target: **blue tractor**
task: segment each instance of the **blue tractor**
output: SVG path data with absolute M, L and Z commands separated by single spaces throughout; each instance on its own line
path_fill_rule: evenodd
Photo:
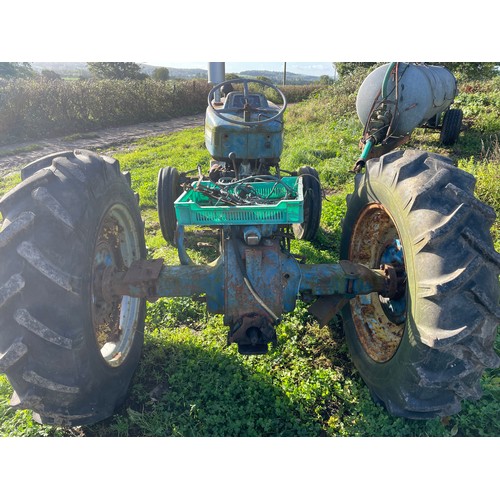
M 6 373 L 14 389 L 11 405 L 32 410 L 39 422 L 70 426 L 94 423 L 113 414 L 126 397 L 131 378 L 140 361 L 146 302 L 162 297 L 197 297 L 205 301 L 209 313 L 224 315 L 228 344 L 236 343 L 242 355 L 265 354 L 277 341 L 275 329 L 283 314 L 294 310 L 298 298 L 310 304 L 310 311 L 323 326 L 340 313 L 351 357 L 374 397 L 393 415 L 422 419 L 458 413 L 462 400 L 480 398 L 479 380 L 484 369 L 500 365 L 493 348 L 499 316 L 498 290 L 499 255 L 494 250 L 489 229 L 495 218 L 494 210 L 474 198 L 474 178 L 440 155 L 410 149 L 390 151 L 406 141 L 413 130 L 448 109 L 457 91 L 453 76 L 443 68 L 397 63 L 379 68 L 367 78 L 358 95 L 358 113 L 364 126 L 361 155 L 355 165 L 355 190 L 348 196 L 338 263 L 308 264 L 290 252 L 291 239 L 313 240 L 320 229 L 322 193 L 318 172 L 308 165 L 289 173 L 280 168 L 286 98 L 278 87 L 260 80 L 240 79 L 225 81 L 220 65 L 208 101 L 204 138 L 212 159 L 209 166 L 184 173 L 171 166 L 158 171 L 157 201 L 160 225 L 166 241 L 177 248 L 180 264 L 172 266 L 147 258 L 141 216 L 130 178 L 113 158 L 82 150 L 60 152 L 37 160 L 22 170 L 22 182 L 0 200 L 3 222 L 0 235 L 0 371 Z M 217 236 L 219 256 L 209 265 L 194 264 L 187 253 L 185 239 L 188 225 Z M 263 86 L 278 94 L 279 106 L 268 101 Z
M 276 343 L 275 327 L 282 313 L 294 310 L 301 275 L 296 260 L 290 254 L 290 238 L 313 239 L 319 227 L 322 202 L 322 193 L 318 174 L 312 167 L 302 167 L 299 172 L 283 176 L 279 164 L 283 146 L 283 116 L 287 103 L 285 95 L 276 86 L 260 80 L 244 79 L 233 79 L 216 84 L 209 93 L 205 124 L 205 144 L 212 158 L 206 177 L 200 171 L 197 177 L 189 177 L 171 166 L 159 170 L 157 196 L 160 225 L 166 241 L 176 246 L 181 264 L 187 265 L 185 279 L 191 283 L 189 273 L 200 268 L 193 265 L 185 249 L 185 226 L 203 226 L 220 230 L 221 255 L 212 266 L 206 268 L 206 282 L 198 281 L 199 289 L 194 293 L 205 294 L 209 311 L 224 314 L 225 322 L 230 328 L 228 343 L 237 343 L 241 354 L 265 354 L 270 343 Z M 270 87 L 281 101 L 281 106 L 268 101 L 263 92 L 251 91 L 252 85 L 258 89 Z

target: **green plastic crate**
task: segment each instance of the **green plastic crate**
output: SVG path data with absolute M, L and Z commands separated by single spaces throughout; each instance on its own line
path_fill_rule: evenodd
M 199 192 L 191 190 L 185 192 L 173 203 L 179 225 L 234 225 L 287 224 L 303 222 L 303 204 L 302 177 L 285 177 L 280 180 L 293 189 L 297 194 L 295 199 L 282 200 L 274 204 L 244 206 L 217 205 L 216 201 Z M 273 200 L 279 199 L 286 195 L 287 189 L 280 184 L 273 181 L 269 182 L 254 182 L 244 183 L 251 186 L 259 196 Z M 209 181 L 201 181 L 202 186 L 215 187 L 213 183 Z

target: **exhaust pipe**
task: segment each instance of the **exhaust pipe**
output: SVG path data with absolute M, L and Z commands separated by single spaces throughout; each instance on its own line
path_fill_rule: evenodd
M 208 62 L 208 83 L 215 86 L 225 81 L 225 62 Z M 214 94 L 214 99 L 215 103 L 221 103 L 220 95 L 220 91 L 218 89 Z

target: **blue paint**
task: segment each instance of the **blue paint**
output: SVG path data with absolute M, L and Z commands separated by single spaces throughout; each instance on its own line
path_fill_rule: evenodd
M 406 294 L 404 294 L 399 299 L 383 299 L 383 307 L 390 318 L 394 323 L 399 324 L 403 323 L 406 318 L 406 309 L 407 307 Z M 395 238 L 391 244 L 387 246 L 380 260 L 380 264 L 386 264 L 394 266 L 404 266 L 404 258 L 403 247 L 399 239 Z M 404 275 L 406 278 L 406 273 Z
M 393 243 L 386 248 L 380 260 L 380 264 L 387 264 L 394 265 L 395 263 L 400 265 L 404 265 L 404 261 L 403 248 L 401 243 L 399 239 L 394 239 Z
M 219 111 L 229 118 L 237 121 L 241 121 L 242 125 L 226 122 L 209 107 L 207 108 L 205 124 L 205 141 L 206 147 L 211 156 L 216 160 L 229 162 L 229 153 L 233 152 L 238 160 L 249 160 L 262 159 L 279 161 L 283 147 L 283 123 L 280 119 L 263 124 L 248 126 L 244 125 L 243 110 L 237 109 L 226 103 Z M 259 109 L 269 109 L 269 114 L 255 111 L 250 112 L 250 121 L 258 121 L 276 113 L 275 108 L 269 106 L 268 102 L 262 94 L 252 94 L 248 97 L 258 96 L 261 101 Z M 234 93 L 236 98 L 239 93 Z

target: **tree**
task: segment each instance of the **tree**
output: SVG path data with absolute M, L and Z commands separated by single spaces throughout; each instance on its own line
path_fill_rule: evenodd
M 33 78 L 35 75 L 35 73 L 31 66 L 28 62 L 18 63 L 20 62 L 0 62 L 0 78 L 10 79 L 15 78 Z
M 256 76 L 255 79 L 258 80 L 269 83 L 273 83 L 273 80 L 271 78 L 264 76 Z
M 115 79 L 119 80 L 130 79 L 140 80 L 144 79 L 148 76 L 141 72 L 141 66 L 132 62 L 88 62 L 87 65 L 89 71 L 94 78 L 101 79 Z
M 336 62 L 332 63 L 339 77 L 341 78 L 348 75 L 353 73 L 357 68 L 369 68 L 377 64 L 379 64 L 375 62 Z
M 435 65 L 441 65 L 447 67 L 458 78 L 466 80 L 485 79 L 491 78 L 499 74 L 497 69 L 500 64 L 499 62 L 439 62 L 437 63 L 428 63 Z
M 61 80 L 61 76 L 56 72 L 52 70 L 44 69 L 41 72 L 42 79 L 43 78 L 49 80 Z
M 169 72 L 168 68 L 164 67 L 158 67 L 153 70 L 152 74 L 152 78 L 156 80 L 165 81 L 169 80 Z
M 319 83 L 322 85 L 331 85 L 333 82 L 334 84 L 334 79 L 329 76 L 330 75 L 321 75 L 319 79 Z
M 496 62 L 428 62 L 423 64 L 443 66 L 450 70 L 457 78 L 466 80 L 471 79 L 487 79 L 499 74 L 497 69 L 500 63 Z M 352 73 L 359 67 L 369 68 L 375 65 L 379 65 L 383 63 L 373 63 L 369 62 L 365 63 L 361 62 L 348 62 L 344 63 L 333 63 L 334 66 L 340 78 Z

